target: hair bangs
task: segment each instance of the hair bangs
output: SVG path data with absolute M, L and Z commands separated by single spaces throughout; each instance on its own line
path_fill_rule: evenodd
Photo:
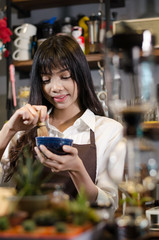
M 51 48 L 50 50 L 49 48 L 47 52 L 47 50 L 39 57 L 38 62 L 38 71 L 40 75 L 43 74 L 49 74 L 51 75 L 53 70 L 56 69 L 70 69 L 69 63 L 66 57 L 66 56 L 61 55 L 61 54 L 54 50 L 52 54 Z

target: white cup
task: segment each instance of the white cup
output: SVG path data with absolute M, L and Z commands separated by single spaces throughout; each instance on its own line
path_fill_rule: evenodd
M 31 54 L 30 50 L 22 49 L 18 49 L 14 51 L 12 55 L 12 58 L 17 61 L 21 61 L 30 60 L 31 58 Z
M 30 39 L 28 39 L 19 37 L 15 39 L 14 42 L 14 46 L 18 48 L 23 49 L 29 50 L 31 47 L 31 43 Z
M 14 33 L 18 36 L 23 38 L 27 38 L 27 39 L 31 37 L 32 36 L 36 35 L 37 31 L 37 27 L 31 24 L 27 23 L 26 23 L 24 24 L 23 24 L 20 26 L 16 28 L 15 27 Z

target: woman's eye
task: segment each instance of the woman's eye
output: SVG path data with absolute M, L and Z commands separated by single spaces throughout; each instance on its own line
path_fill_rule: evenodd
M 43 79 L 42 82 L 42 84 L 46 84 L 50 82 L 50 79 Z
M 62 76 L 61 79 L 65 79 L 63 80 L 71 78 L 70 74 L 69 76 Z

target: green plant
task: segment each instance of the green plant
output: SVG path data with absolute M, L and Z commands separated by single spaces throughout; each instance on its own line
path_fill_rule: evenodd
M 23 150 L 18 159 L 17 170 L 15 174 L 15 178 L 17 186 L 17 191 L 18 195 L 22 197 L 25 196 L 40 195 L 43 193 L 42 190 L 41 185 L 49 180 L 51 175 L 49 175 L 45 178 L 43 178 L 43 172 L 44 166 L 35 158 L 30 146 L 28 145 L 26 145 Z
M 99 222 L 100 220 L 99 216 L 96 213 L 90 206 L 84 190 L 85 189 L 81 188 L 79 194 L 78 194 L 76 199 L 71 201 L 70 202 L 70 211 L 72 216 L 72 220 L 75 225 L 82 225 L 88 222 L 94 223 L 94 224 Z
M 147 202 L 152 201 L 152 198 L 148 196 L 143 196 L 141 197 L 139 193 L 135 192 L 130 195 L 128 195 L 124 198 L 119 199 L 119 204 L 123 205 L 125 203 L 129 204 L 131 206 L 138 206 L 143 207 L 146 201 Z
M 56 231 L 62 233 L 66 232 L 67 230 L 67 228 L 66 223 L 62 222 L 57 222 L 55 225 Z
M 2 216 L 1 218 L 0 216 L 0 230 L 5 231 L 3 230 L 7 230 L 10 226 L 10 224 L 8 218 L 6 216 Z
M 28 219 L 24 221 L 23 221 L 22 225 L 25 231 L 30 232 L 34 231 L 36 228 L 36 224 L 32 219 Z

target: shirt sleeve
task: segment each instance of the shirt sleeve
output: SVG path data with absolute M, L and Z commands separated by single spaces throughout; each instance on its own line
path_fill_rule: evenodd
M 98 192 L 98 193 L 96 201 L 98 205 L 102 205 L 111 206 L 114 211 L 118 208 L 118 188 L 116 186 L 112 187 L 110 187 L 110 183 L 109 185 L 108 183 L 109 187 L 105 186 L 105 190 L 104 187 L 105 184 L 104 183 L 102 187 L 99 187 L 97 184 Z
M 117 122 L 114 122 L 114 119 L 110 125 L 110 127 L 107 131 L 103 131 L 101 139 L 101 142 L 103 142 L 103 146 L 101 147 L 100 156 L 98 156 L 98 166 L 96 178 L 96 185 L 98 189 L 98 193 L 96 201 L 98 204 L 102 204 L 111 205 L 114 211 L 118 208 L 118 188 L 117 186 L 108 175 L 107 168 L 107 166 L 109 158 L 111 152 L 117 144 L 122 138 L 123 129 L 122 125 Z M 118 169 L 115 167 L 110 171 L 114 171 L 115 174 L 120 176 L 121 177 L 120 169 Z M 107 135 L 107 141 L 106 138 L 106 133 Z M 120 167 L 120 162 L 118 164 Z M 105 140 L 105 144 L 104 141 L 104 139 Z M 99 143 L 98 146 L 99 148 Z

